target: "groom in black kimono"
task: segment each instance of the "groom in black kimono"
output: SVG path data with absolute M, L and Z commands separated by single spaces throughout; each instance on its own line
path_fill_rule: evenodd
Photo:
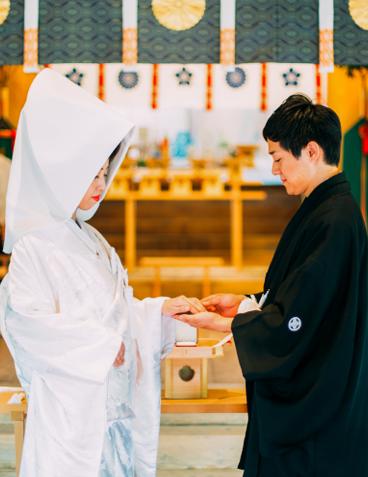
M 351 194 L 348 182 L 338 168 L 341 140 L 341 129 L 338 117 L 330 108 L 314 104 L 304 95 L 292 95 L 269 118 L 263 131 L 273 163 L 272 172 L 281 178 L 287 194 L 304 196 L 301 206 L 284 231 L 266 276 L 263 293 L 256 295 L 258 305 L 243 296 L 228 294 L 213 295 L 201 301 L 209 311 L 192 315 L 185 315 L 177 318 L 194 326 L 226 332 L 232 330 L 239 360 L 246 381 L 249 419 L 245 443 L 239 467 L 245 470 L 246 477 L 368 477 L 368 388 L 367 233 L 360 211 Z M 266 300 L 260 306 L 259 297 L 268 292 Z

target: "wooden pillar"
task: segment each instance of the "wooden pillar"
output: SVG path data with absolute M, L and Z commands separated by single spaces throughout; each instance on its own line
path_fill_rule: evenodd
M 210 272 L 210 271 L 208 266 L 204 266 L 203 273 L 202 295 L 204 297 L 210 296 L 211 292 Z
M 16 476 L 18 477 L 20 472 L 20 466 L 22 454 L 24 435 L 24 420 L 25 416 L 22 411 L 12 411 L 11 414 L 11 419 L 13 423 L 14 427 L 15 444 L 16 456 Z
M 7 87 L 1 87 L 0 90 L 0 116 L 2 116 L 7 119 L 9 119 L 9 88 Z
M 124 262 L 126 267 L 128 271 L 134 268 L 136 264 L 136 201 L 132 198 L 128 198 L 125 203 L 125 258 Z
M 233 266 L 239 269 L 243 267 L 243 207 L 242 200 L 238 191 L 234 191 L 234 195 L 231 201 L 231 262 Z
M 361 168 L 361 186 L 360 190 L 361 206 L 361 211 L 365 222 L 367 225 L 367 189 L 366 185 L 367 167 L 367 159 L 365 155 L 363 153 L 362 157 Z
M 161 296 L 161 269 L 160 265 L 158 265 L 154 267 L 154 274 L 155 272 L 153 288 L 152 294 L 153 292 L 153 297 L 157 297 Z

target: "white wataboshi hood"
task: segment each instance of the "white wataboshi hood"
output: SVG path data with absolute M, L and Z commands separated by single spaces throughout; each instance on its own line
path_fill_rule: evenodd
M 101 101 L 53 70 L 45 69 L 33 81 L 19 121 L 8 187 L 6 209 L 6 223 L 4 251 L 10 253 L 15 243 L 26 233 L 48 226 L 53 223 L 70 219 L 93 179 L 114 149 L 121 143 L 119 150 L 111 164 L 105 193 L 124 157 L 132 135 L 133 126 L 120 111 Z M 78 218 L 89 219 L 97 209 L 97 205 L 85 213 L 78 213 Z

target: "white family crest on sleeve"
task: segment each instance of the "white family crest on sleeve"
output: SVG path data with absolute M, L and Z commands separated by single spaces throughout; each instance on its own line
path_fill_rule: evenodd
M 288 327 L 290 331 L 295 332 L 300 330 L 302 326 L 302 320 L 298 317 L 294 316 L 296 317 L 292 317 L 288 322 Z

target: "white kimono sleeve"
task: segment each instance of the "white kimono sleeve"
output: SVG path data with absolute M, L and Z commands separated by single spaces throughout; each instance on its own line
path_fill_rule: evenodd
M 135 419 L 133 427 L 136 473 L 136 477 L 154 477 L 156 473 L 157 455 L 160 421 L 161 385 L 160 363 L 162 358 L 172 350 L 175 342 L 175 320 L 171 318 L 162 316 L 161 311 L 165 298 L 148 298 L 141 301 L 135 300 L 134 314 L 138 345 L 143 370 L 137 386 L 134 404 Z
M 8 301 L 4 319 L 6 332 L 10 343 L 9 347 L 27 359 L 30 366 L 41 374 L 46 372 L 100 383 L 104 381 L 121 345 L 121 337 L 111 329 L 104 326 L 81 307 L 71 314 L 65 314 L 57 312 L 58 306 L 56 298 L 57 290 L 52 289 L 52 281 L 47 275 L 47 269 L 40 261 L 25 237 L 16 244 L 13 252 L 10 270 L 6 282 Z M 14 356 L 16 363 L 18 356 Z

